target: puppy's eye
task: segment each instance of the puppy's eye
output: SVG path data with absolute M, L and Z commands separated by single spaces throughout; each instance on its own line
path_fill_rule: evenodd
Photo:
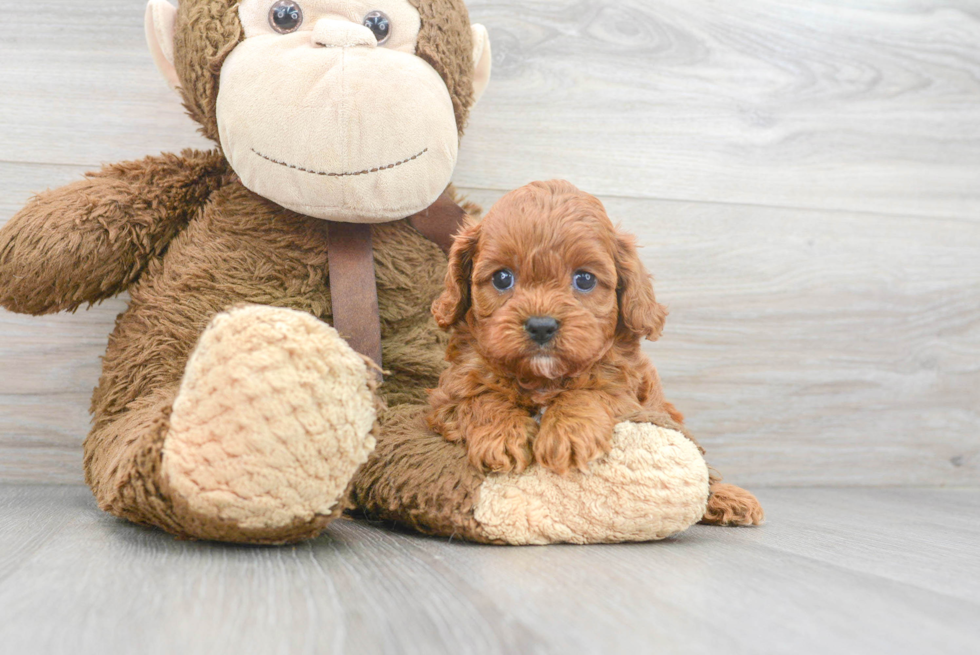
M 501 292 L 510 290 L 514 286 L 515 278 L 513 272 L 508 269 L 501 269 L 493 274 L 491 280 L 494 287 Z
M 597 283 L 597 278 L 592 274 L 586 271 L 577 271 L 573 276 L 573 287 L 577 290 L 583 292 L 589 292 L 593 290 Z
M 279 0 L 271 6 L 269 17 L 269 22 L 272 28 L 278 33 L 283 34 L 294 32 L 303 24 L 303 14 L 302 10 L 298 4 L 290 0 Z
M 363 21 L 363 25 L 372 31 L 376 38 L 378 45 L 383 45 L 389 38 L 391 31 L 390 21 L 387 15 L 380 11 L 372 11 L 366 15 Z

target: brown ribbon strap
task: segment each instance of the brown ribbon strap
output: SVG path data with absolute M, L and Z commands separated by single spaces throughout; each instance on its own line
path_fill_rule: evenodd
M 414 215 L 408 219 L 409 223 L 425 237 L 439 246 L 444 252 L 448 253 L 451 247 L 454 235 L 458 232 L 463 223 L 466 213 L 453 199 L 448 193 L 443 193 L 434 204 L 424 211 Z
M 329 280 L 332 306 L 333 326 L 354 350 L 372 359 L 381 367 L 382 359 L 380 319 L 370 224 L 328 222 L 328 237 Z M 454 235 L 462 224 L 466 212 L 445 192 L 431 207 L 407 219 L 409 223 L 424 236 L 448 253 Z
M 329 279 L 334 327 L 354 350 L 374 360 L 378 367 L 382 366 L 380 318 L 373 256 L 370 224 L 343 223 L 328 221 L 328 241 Z

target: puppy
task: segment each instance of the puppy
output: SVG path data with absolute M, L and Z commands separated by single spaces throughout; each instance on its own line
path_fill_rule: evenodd
M 634 238 L 616 231 L 599 200 L 564 181 L 536 182 L 503 196 L 480 223 L 470 222 L 458 233 L 451 250 L 445 290 L 432 306 L 438 326 L 452 332 L 447 354 L 448 366 L 430 397 L 429 426 L 448 440 L 465 442 L 471 464 L 493 472 L 521 471 L 533 461 L 559 474 L 586 469 L 589 462 L 609 452 L 614 425 L 627 417 L 665 415 L 679 423 L 684 419 L 664 397 L 656 370 L 641 350 L 641 340 L 659 338 L 667 312 L 655 299 L 651 279 L 638 256 Z

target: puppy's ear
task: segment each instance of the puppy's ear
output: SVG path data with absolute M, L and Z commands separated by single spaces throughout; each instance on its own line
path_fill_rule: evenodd
M 446 331 L 463 320 L 471 304 L 470 289 L 473 261 L 480 234 L 480 223 L 469 218 L 456 236 L 450 250 L 448 267 L 445 279 L 445 291 L 433 302 L 432 313 L 438 326 Z
M 635 337 L 656 340 L 661 335 L 668 310 L 656 301 L 651 277 L 645 268 L 637 252 L 635 236 L 617 233 L 616 263 L 618 274 L 618 286 L 617 293 L 620 313 L 619 330 L 624 331 Z

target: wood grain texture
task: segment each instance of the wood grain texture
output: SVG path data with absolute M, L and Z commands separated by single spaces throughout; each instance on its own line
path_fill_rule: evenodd
M 671 398 L 683 409 L 714 463 L 732 480 L 747 484 L 980 485 L 980 232 L 980 11 L 969 0 L 747 1 L 730 6 L 710 1 L 469 1 L 472 17 L 488 26 L 494 43 L 495 75 L 464 139 L 457 180 L 486 207 L 505 190 L 533 179 L 563 176 L 604 198 L 612 214 L 649 246 L 643 255 L 658 280 L 658 294 L 672 309 L 665 339 L 650 347 Z M 39 0 L 28 13 L 11 0 L 0 0 L 0 224 L 38 191 L 66 183 L 101 163 L 206 144 L 154 69 L 142 39 L 143 0 Z M 88 429 L 87 406 L 114 317 L 126 306 L 123 297 L 71 316 L 22 317 L 0 312 L 0 480 L 79 482 L 80 443 Z
M 335 522 L 320 539 L 291 548 L 254 548 L 174 541 L 169 535 L 121 522 L 98 511 L 85 488 L 0 485 L 0 639 L 5 651 L 24 655 L 61 653 L 109 655 L 134 652 L 199 654 L 390 653 L 394 654 L 575 653 L 968 653 L 980 646 L 978 516 L 980 499 L 976 491 L 770 489 L 761 495 L 770 522 L 757 529 L 723 529 L 700 526 L 662 543 L 609 546 L 489 547 L 426 538 L 354 521 Z
M 969 0 L 816 0 L 743 0 L 737 3 L 706 0 L 471 0 L 472 19 L 488 24 L 494 50 L 494 79 L 476 111 L 456 177 L 461 185 L 504 190 L 541 177 L 565 177 L 599 194 L 671 199 L 978 218 L 980 195 L 980 6 Z
M 668 396 L 688 416 L 689 424 L 709 453 L 709 460 L 731 480 L 750 485 L 980 485 L 980 303 L 980 232 L 971 221 L 946 220 L 614 198 L 604 198 L 610 215 L 639 236 L 646 265 L 655 274 L 659 299 L 671 309 L 664 338 L 646 349 L 660 370 Z M 81 480 L 78 450 L 87 428 L 87 397 L 99 375 L 99 361 L 116 314 L 126 306 L 123 297 L 71 316 L 22 317 L 0 312 L 0 448 L 11 455 L 0 460 L 0 479 L 69 482 Z M 473 199 L 489 207 L 500 193 L 463 189 Z
M 42 0 L 25 12 L 15 0 L 0 1 L 0 85 L 0 161 L 48 164 L 73 164 L 92 168 L 102 163 L 137 158 L 162 151 L 178 151 L 187 147 L 209 147 L 209 143 L 195 132 L 196 126 L 185 115 L 177 95 L 170 90 L 155 68 L 144 41 L 143 15 L 146 3 L 141 0 L 101 0 L 81 3 L 68 0 Z
M 663 0 L 471 0 L 471 15 L 488 26 L 494 46 L 494 79 L 472 119 L 457 176 L 461 185 L 504 190 L 541 177 L 566 177 L 600 194 L 976 218 L 980 203 L 980 10 L 970 0 L 822 1 L 746 0 L 735 5 L 699 0 L 679 4 Z M 0 161 L 93 164 L 205 144 L 153 67 L 142 37 L 142 0 L 105 0 L 84 3 L 43 0 L 30 12 L 17 11 L 14 0 L 2 0 L 0 31 Z
M 971 0 L 824 1 L 746 0 L 735 5 L 704 0 L 471 0 L 471 16 L 489 27 L 495 54 L 494 79 L 471 123 L 456 178 L 462 185 L 505 190 L 539 177 L 565 177 L 602 194 L 975 218 L 980 199 L 980 11 Z M 0 31 L 0 161 L 92 164 L 204 144 L 153 67 L 142 38 L 142 0 L 43 0 L 30 12 L 17 11 L 14 0 L 2 0 Z

